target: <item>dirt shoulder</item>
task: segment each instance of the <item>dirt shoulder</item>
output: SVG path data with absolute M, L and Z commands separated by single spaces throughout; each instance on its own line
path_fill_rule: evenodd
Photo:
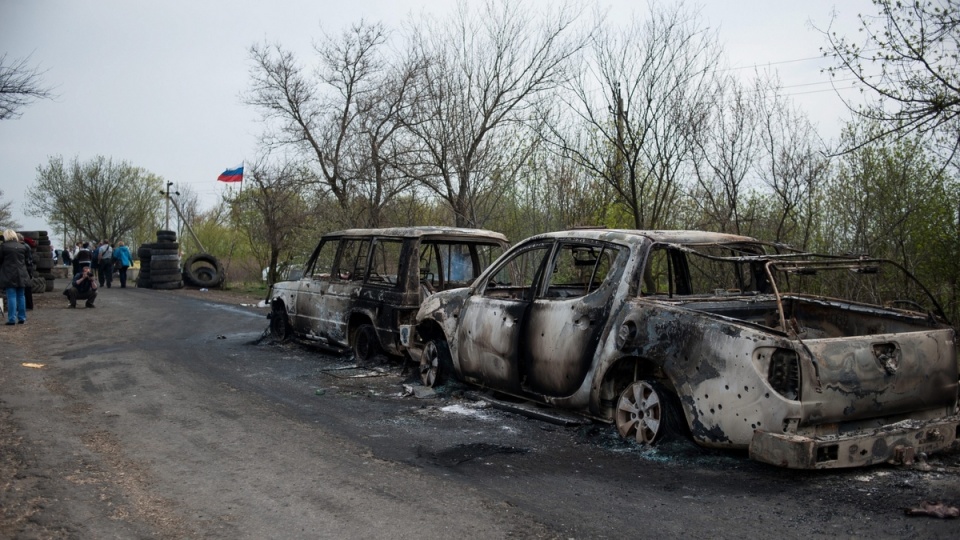
M 58 484 L 66 476 L 68 482 L 97 484 L 96 464 L 86 463 L 83 473 L 47 470 L 40 462 L 41 448 L 24 436 L 25 431 L 15 418 L 14 411 L 8 402 L 8 392 L 12 389 L 43 383 L 37 380 L 43 369 L 40 362 L 33 361 L 44 357 L 45 336 L 61 335 L 65 329 L 53 319 L 44 315 L 49 310 L 59 310 L 66 308 L 66 300 L 62 294 L 64 282 L 58 281 L 55 292 L 34 295 L 34 309 L 27 312 L 28 323 L 11 327 L 3 326 L 2 340 L 3 346 L 0 355 L 0 538 L 76 538 L 80 532 L 69 527 L 70 520 L 58 511 L 61 499 L 70 497 Z M 244 292 L 226 290 L 201 290 L 185 288 L 164 293 L 174 295 L 185 296 L 222 304 L 254 306 L 263 299 Z M 75 313 L 87 315 L 81 308 Z

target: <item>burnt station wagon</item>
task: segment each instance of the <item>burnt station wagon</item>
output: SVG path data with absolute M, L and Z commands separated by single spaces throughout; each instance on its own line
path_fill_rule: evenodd
M 948 448 L 957 438 L 958 369 L 953 330 L 929 293 L 896 263 L 864 257 L 839 257 L 789 252 L 747 237 L 691 231 L 578 230 L 537 235 L 513 247 L 469 287 L 431 295 L 421 307 L 415 328 L 405 334 L 412 357 L 420 356 L 423 383 L 432 386 L 450 376 L 506 394 L 574 410 L 614 425 L 623 437 L 648 445 L 677 430 L 705 447 L 748 449 L 753 459 L 790 468 L 852 467 L 882 462 L 910 462 L 916 454 Z
M 291 334 L 341 352 L 353 349 L 358 361 L 367 361 L 382 352 L 400 356 L 398 325 L 412 323 L 423 298 L 434 292 L 466 286 L 506 249 L 508 243 L 502 234 L 485 230 L 435 227 L 409 227 L 381 229 L 352 229 L 324 235 L 309 259 L 299 280 L 279 282 L 273 285 L 268 296 L 271 305 L 270 326 L 274 335 L 282 338 Z

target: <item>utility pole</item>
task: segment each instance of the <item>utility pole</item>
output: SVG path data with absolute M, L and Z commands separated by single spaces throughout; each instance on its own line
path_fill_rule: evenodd
M 166 192 L 165 196 L 166 200 L 165 215 L 165 225 L 164 230 L 169 230 L 170 206 L 170 188 L 174 183 L 168 181 L 166 185 Z

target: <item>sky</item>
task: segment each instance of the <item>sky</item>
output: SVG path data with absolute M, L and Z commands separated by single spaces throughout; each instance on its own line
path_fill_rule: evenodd
M 37 170 L 53 156 L 87 161 L 99 155 L 139 166 L 174 184 L 173 191 L 184 185 L 199 195 L 202 208 L 212 207 L 229 186 L 215 181 L 219 173 L 257 156 L 257 139 L 262 127 L 258 111 L 241 101 L 250 81 L 248 48 L 255 43 L 276 42 L 307 59 L 322 30 L 335 33 L 358 20 L 380 21 L 392 29 L 428 14 L 443 16 L 454 3 L 450 0 L 354 0 L 350 2 L 323 0 L 167 0 L 160 2 L 129 0 L 0 0 L 0 53 L 6 53 L 8 61 L 29 56 L 29 62 L 44 71 L 43 83 L 53 88 L 54 99 L 37 101 L 21 109 L 21 118 L 0 121 L 0 186 L 4 201 L 11 201 L 14 218 L 26 229 L 50 229 L 45 220 L 25 213 L 26 191 L 35 182 Z M 872 13 L 870 0 L 700 0 L 702 22 L 717 30 L 728 64 L 748 77 L 756 68 L 777 70 L 786 93 L 811 117 L 825 139 L 835 138 L 849 113 L 821 69 L 829 64 L 820 56 L 824 38 L 816 28 L 826 29 L 835 13 L 834 30 L 855 36 L 858 13 Z M 609 10 L 612 21 L 647 11 L 648 3 L 635 0 L 596 0 L 596 5 Z M 533 7 L 544 6 L 547 0 L 534 0 Z M 841 92 L 851 98 L 852 89 Z

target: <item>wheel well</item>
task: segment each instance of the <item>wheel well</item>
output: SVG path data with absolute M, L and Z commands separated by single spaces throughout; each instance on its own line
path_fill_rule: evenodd
M 352 346 L 355 342 L 356 333 L 360 326 L 367 324 L 374 326 L 371 318 L 366 314 L 358 312 L 355 312 L 350 315 L 348 322 L 348 333 L 349 339 L 348 343 Z
M 271 310 L 271 318 L 274 311 L 279 309 L 286 313 L 287 313 L 287 309 L 284 301 L 280 298 L 275 298 L 270 302 Z
M 422 322 L 417 328 L 417 333 L 423 344 L 435 339 L 447 339 L 440 324 L 433 320 L 428 319 Z
M 617 404 L 617 400 L 622 392 L 634 381 L 644 379 L 659 381 L 672 391 L 674 391 L 674 386 L 658 364 L 651 360 L 639 357 L 624 357 L 609 366 L 604 375 L 603 381 L 600 386 L 599 399 L 600 417 L 612 420 Z

